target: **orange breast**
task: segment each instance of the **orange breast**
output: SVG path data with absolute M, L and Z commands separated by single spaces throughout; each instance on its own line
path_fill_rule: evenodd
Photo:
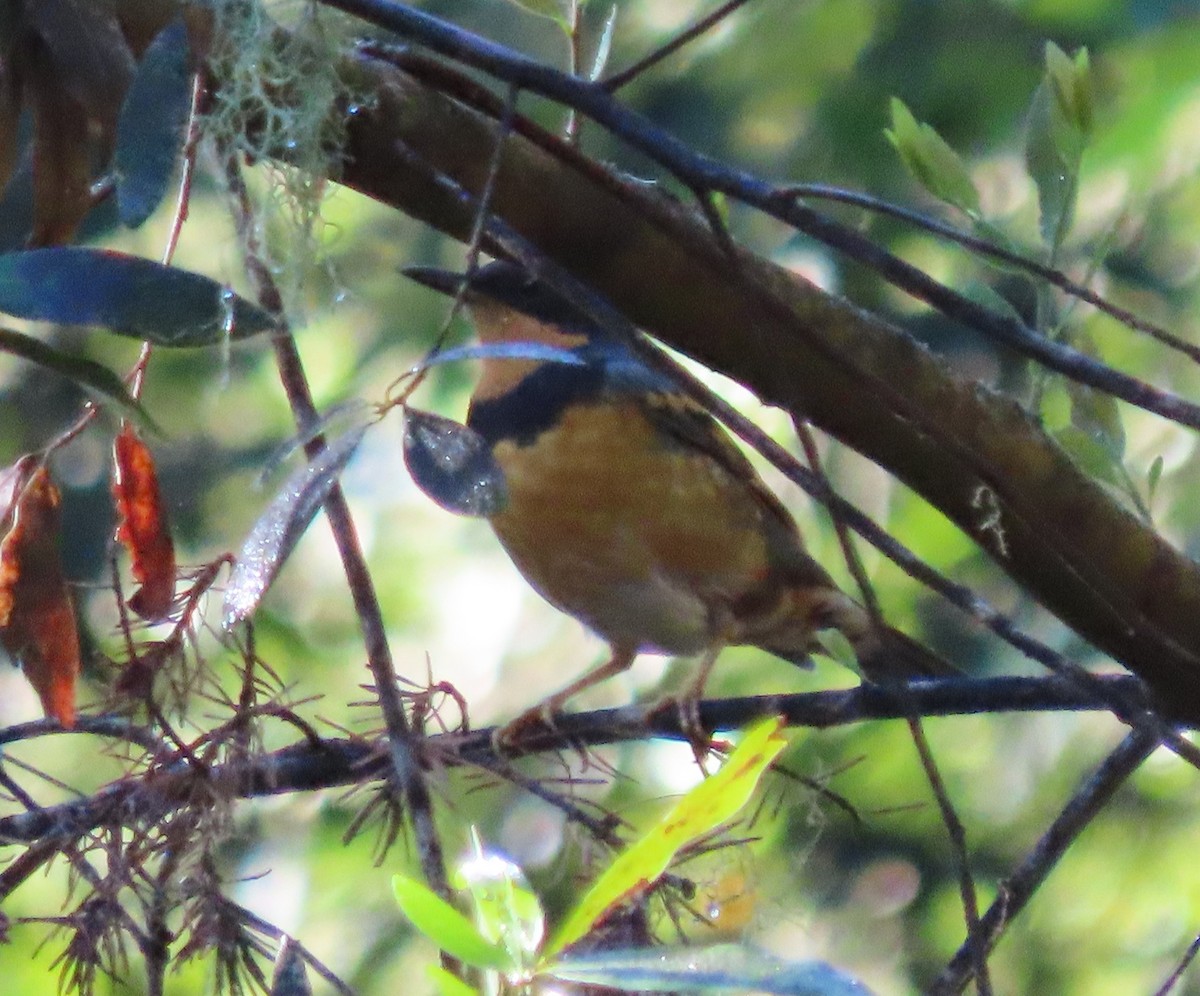
M 555 425 L 524 447 L 505 439 L 493 450 L 507 477 L 510 497 L 506 510 L 491 520 L 496 532 L 521 572 L 544 597 L 618 646 L 694 654 L 731 632 L 733 605 L 763 582 L 769 570 L 761 510 L 740 480 L 705 453 L 659 439 L 635 402 L 599 402 L 569 407 Z

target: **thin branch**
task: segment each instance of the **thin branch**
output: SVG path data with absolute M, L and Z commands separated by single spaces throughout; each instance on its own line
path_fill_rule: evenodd
M 971 870 L 965 827 L 952 803 L 919 717 L 909 716 L 907 723 L 924 772 L 932 789 L 942 822 L 947 831 L 958 875 L 958 883 L 968 939 L 982 939 L 984 935 L 980 919 L 977 888 Z M 991 996 L 993 991 L 987 964 L 987 951 L 981 943 L 974 948 L 975 958 L 972 968 L 980 996 Z
M 1170 996 L 1171 992 L 1200 952 L 1200 936 L 1196 936 L 1192 941 L 1178 963 L 1164 982 L 1155 992 L 1152 996 Z
M 0 818 L 0 843 L 69 840 L 87 833 L 104 822 L 140 823 L 192 801 L 197 780 L 224 797 L 251 798 L 348 786 L 387 777 L 392 765 L 376 744 L 362 739 L 332 738 L 314 744 L 307 740 L 258 757 L 234 760 L 199 771 L 183 760 L 157 767 L 142 779 L 126 778 L 83 799 Z M 1072 712 L 1101 710 L 1095 698 L 1059 677 L 1006 677 L 979 679 L 943 679 L 919 682 L 898 690 L 868 683 L 850 689 L 708 700 L 699 704 L 700 723 L 708 730 L 736 730 L 765 717 L 782 716 L 787 726 L 825 730 L 870 721 L 907 719 L 914 712 L 922 717 L 1020 712 Z M 556 716 L 556 729 L 537 732 L 522 740 L 522 750 L 529 754 L 659 738 L 688 742 L 675 709 L 648 713 L 639 705 L 622 707 Z M 428 736 L 425 748 L 446 764 L 458 762 L 493 767 L 497 757 L 492 741 L 493 727 Z M 1101 687 L 1134 700 L 1145 697 L 1144 686 L 1132 675 L 1097 675 Z
M 942 822 L 946 828 L 958 873 L 960 893 L 968 936 L 976 936 L 979 930 L 979 916 L 977 891 L 970 864 L 965 827 L 951 800 L 919 716 L 914 709 L 906 721 L 924 773 L 934 796 Z M 844 560 L 859 589 L 873 625 L 882 630 L 886 625 L 878 599 L 846 523 L 837 513 L 829 509 Z M 832 485 L 823 469 L 817 447 L 810 428 L 801 419 L 792 419 L 810 468 L 827 492 L 834 493 Z M 980 996 L 990 996 L 992 988 L 985 960 L 981 959 L 976 969 Z M 896 682 L 902 690 L 904 683 Z
M 1085 285 L 1073 280 L 1059 269 L 1049 266 L 921 213 L 860 192 L 822 184 L 803 184 L 780 189 L 780 196 L 820 199 L 848 204 L 898 219 L 953 242 L 973 253 L 1020 269 L 1107 314 L 1125 326 L 1148 335 L 1169 348 L 1179 352 L 1194 362 L 1200 363 L 1200 347 L 1185 340 L 1164 328 L 1114 304 Z
M 932 996 L 952 996 L 963 991 L 970 980 L 980 959 L 995 946 L 1007 925 L 1022 910 L 1070 845 L 1109 802 L 1117 790 L 1158 746 L 1157 740 L 1139 729 L 1130 733 L 1077 792 L 1025 859 L 1001 885 L 996 899 L 982 918 L 982 932 L 968 938 L 927 992 Z
M 701 18 L 680 32 L 668 42 L 648 54 L 629 67 L 600 81 L 600 85 L 610 93 L 614 93 L 640 75 L 702 35 L 725 19 L 735 11 L 746 4 L 750 0 L 726 0 L 728 1 L 709 14 Z
M 335 481 L 323 506 L 339 552 L 364 639 L 367 658 L 386 727 L 392 766 L 412 824 L 422 870 L 431 888 L 447 900 L 451 896 L 440 843 L 433 820 L 432 800 L 420 766 L 421 734 L 411 728 L 405 713 L 375 587 L 343 489 Z M 226 174 L 234 199 L 235 221 L 243 242 L 248 273 L 255 284 L 262 306 L 283 320 L 283 301 L 271 273 L 256 253 L 250 202 L 235 159 L 226 151 Z M 280 376 L 298 428 L 303 429 L 319 417 L 293 336 L 280 333 L 272 339 Z M 305 451 L 311 460 L 325 448 L 325 439 L 319 435 L 305 443 Z

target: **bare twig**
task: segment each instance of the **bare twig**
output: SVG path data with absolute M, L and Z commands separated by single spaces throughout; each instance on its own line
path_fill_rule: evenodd
M 699 37 L 718 24 L 739 8 L 745 5 L 750 0 L 728 0 L 724 4 L 681 31 L 668 42 L 651 52 L 627 68 L 602 80 L 600 85 L 610 93 L 614 93 L 640 75 Z
M 440 843 L 433 820 L 432 800 L 420 766 L 421 736 L 411 728 L 405 713 L 376 592 L 345 495 L 339 484 L 335 482 L 323 505 L 340 554 L 364 640 L 368 666 L 372 674 L 387 731 L 392 766 L 412 824 L 422 869 L 431 887 L 445 898 L 451 897 Z M 235 159 L 226 152 L 226 175 L 234 198 L 235 220 L 246 249 L 247 269 L 258 290 L 261 305 L 283 320 L 283 302 L 269 269 L 256 254 L 251 205 Z M 273 340 L 280 376 L 298 427 L 305 428 L 319 417 L 295 343 L 290 334 L 280 333 Z M 310 460 L 326 446 L 323 436 L 315 436 L 304 445 Z
M 247 798 L 360 784 L 388 776 L 392 764 L 376 744 L 355 737 L 302 742 L 264 755 L 214 765 L 201 772 L 183 760 L 156 767 L 146 780 L 124 779 L 85 798 L 0 818 L 0 843 L 74 839 L 113 818 L 133 822 L 189 802 L 198 779 L 225 796 Z M 789 726 L 825 729 L 872 721 L 905 719 L 915 711 L 920 716 L 976 715 L 1010 712 L 1070 712 L 1102 709 L 1094 697 L 1059 677 L 1007 677 L 999 678 L 930 680 L 899 690 L 869 683 L 844 690 L 706 700 L 699 707 L 701 725 L 710 730 L 735 730 L 768 716 L 782 716 Z M 647 717 L 643 706 L 631 706 L 556 716 L 556 729 L 537 732 L 520 742 L 525 753 L 555 752 L 585 746 L 660 738 L 688 741 L 674 710 L 661 710 Z M 496 760 L 491 727 L 468 732 L 430 735 L 427 747 L 444 763 L 478 763 L 491 768 Z M 1106 691 L 1135 699 L 1143 694 L 1141 682 L 1127 675 L 1096 676 Z M 0 874 L 3 884 L 11 866 Z
M 1178 963 L 1164 982 L 1155 992 L 1152 996 L 1169 996 L 1175 986 L 1182 978 L 1187 969 L 1192 965 L 1200 951 L 1200 936 L 1196 936 L 1192 941 Z
M 1129 733 L 1072 798 L 1026 858 L 1000 887 L 998 896 L 981 920 L 981 931 L 969 937 L 927 992 L 933 996 L 949 996 L 962 992 L 976 971 L 976 967 L 998 941 L 1007 925 L 1026 904 L 1071 844 L 1110 800 L 1119 787 L 1130 777 L 1158 745 L 1158 741 L 1140 729 Z
M 804 184 L 780 189 L 780 196 L 822 199 L 857 206 L 876 213 L 894 217 L 961 246 L 974 254 L 1020 269 L 1094 307 L 1132 329 L 1143 333 L 1200 364 L 1200 348 L 1164 328 L 1114 304 L 1085 285 L 1073 280 L 1059 269 L 1044 264 L 921 213 L 860 192 L 822 184 Z

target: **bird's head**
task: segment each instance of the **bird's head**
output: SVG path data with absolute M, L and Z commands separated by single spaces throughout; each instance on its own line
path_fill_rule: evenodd
M 469 275 L 439 268 L 419 266 L 406 267 L 402 272 L 415 281 L 449 296 L 456 296 L 464 285 L 463 297 L 482 342 L 530 341 L 547 343 L 565 348 L 574 348 L 604 333 L 582 310 L 520 267 L 510 263 L 498 261 L 485 265 Z

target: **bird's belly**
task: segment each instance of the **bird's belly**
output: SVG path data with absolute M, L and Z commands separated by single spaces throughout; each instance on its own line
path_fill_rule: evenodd
M 507 478 L 510 502 L 491 523 L 520 571 L 547 600 L 576 617 L 612 643 L 633 649 L 654 649 L 674 653 L 696 653 L 722 639 L 731 621 L 732 605 L 763 578 L 766 568 L 765 544 L 758 512 L 737 481 L 705 455 L 660 441 L 635 405 L 596 405 L 568 409 L 557 424 L 526 446 L 502 440 L 493 451 Z

